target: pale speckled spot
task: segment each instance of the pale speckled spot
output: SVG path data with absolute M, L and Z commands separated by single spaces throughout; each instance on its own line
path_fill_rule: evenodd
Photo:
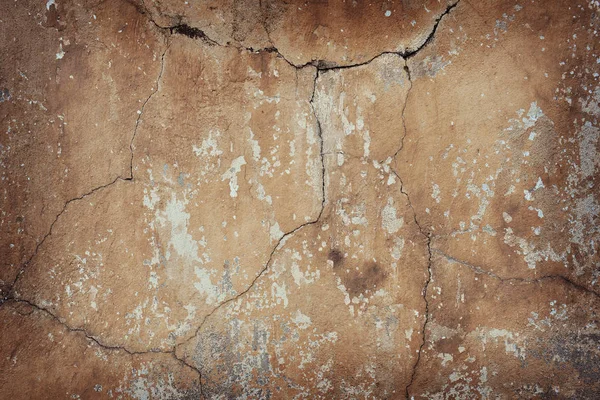
M 389 197 L 386 205 L 382 211 L 382 226 L 389 234 L 393 234 L 399 231 L 402 227 L 404 223 L 403 217 L 397 217 L 397 211 L 394 205 L 394 199 Z

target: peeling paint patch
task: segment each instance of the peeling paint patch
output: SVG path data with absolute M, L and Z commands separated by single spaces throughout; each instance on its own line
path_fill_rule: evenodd
M 221 178 L 222 181 L 229 179 L 230 195 L 233 198 L 237 197 L 237 192 L 239 188 L 238 183 L 237 174 L 241 171 L 241 167 L 246 164 L 244 156 L 239 156 L 231 162 L 231 166 L 228 171 L 223 174 Z

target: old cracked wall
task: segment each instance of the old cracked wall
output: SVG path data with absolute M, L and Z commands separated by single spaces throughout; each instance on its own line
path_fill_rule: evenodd
M 258 398 L 427 399 L 600 398 L 600 247 L 598 170 L 600 162 L 600 3 L 591 0 L 351 1 L 6 0 L 0 4 L 0 119 L 2 126 L 0 144 L 0 399 L 67 398 L 202 399 Z

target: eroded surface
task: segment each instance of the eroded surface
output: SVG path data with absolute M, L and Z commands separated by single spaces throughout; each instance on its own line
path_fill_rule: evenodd
M 197 3 L 166 0 L 82 2 L 52 0 L 45 2 L 6 2 L 0 6 L 1 45 L 5 58 L 0 66 L 1 162 L 2 167 L 0 309 L 2 321 L 0 393 L 1 398 L 424 398 L 597 398 L 600 388 L 598 205 L 597 181 L 600 104 L 599 4 L 594 1 L 529 1 L 279 2 L 221 1 Z

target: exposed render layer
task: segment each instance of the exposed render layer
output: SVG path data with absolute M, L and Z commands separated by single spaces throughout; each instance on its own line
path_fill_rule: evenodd
M 1 167 L 0 266 L 0 398 L 346 398 L 351 399 L 596 398 L 600 392 L 598 205 L 597 173 L 600 132 L 600 7 L 595 1 L 363 2 L 112 0 L 99 2 L 47 1 L 0 4 L 0 42 L 5 59 L 0 65 Z

